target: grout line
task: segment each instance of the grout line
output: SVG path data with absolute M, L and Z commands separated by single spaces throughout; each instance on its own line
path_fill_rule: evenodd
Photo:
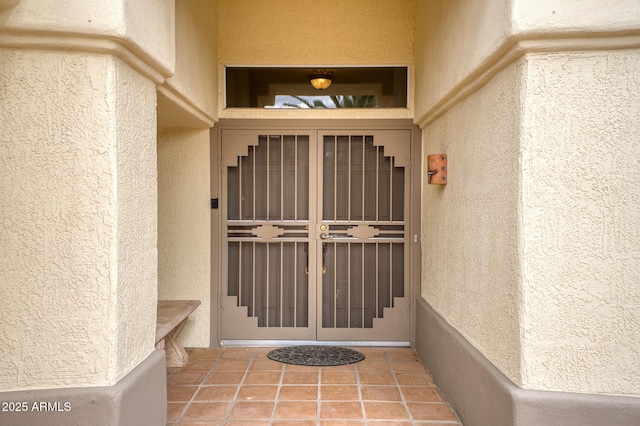
M 356 383 L 361 410 L 362 417 L 364 425 L 368 425 L 368 420 L 366 414 L 362 389 L 362 383 L 360 379 L 360 370 L 357 365 L 354 365 L 354 370 L 356 377 Z M 365 359 L 366 361 L 366 356 Z
M 402 405 L 406 411 L 408 416 L 409 421 L 412 425 L 416 424 L 411 412 L 406 401 L 404 394 L 397 378 L 396 372 L 394 368 L 390 357 L 385 350 L 385 357 L 387 360 L 391 374 L 395 383 L 395 386 L 400 396 Z
M 199 383 L 196 390 L 192 396 L 186 404 L 184 408 L 178 417 L 174 424 L 179 424 L 182 420 L 182 418 L 190 407 L 196 396 L 200 391 L 209 376 L 213 370 L 214 366 L 218 363 L 219 357 L 217 357 L 207 373 Z M 197 359 L 187 365 L 190 365 L 198 361 L 200 359 Z M 171 377 L 176 373 L 175 368 L 173 373 L 172 371 Z
M 321 393 L 322 389 L 321 384 L 322 386 L 322 379 L 323 367 L 320 367 L 318 370 L 317 396 L 316 401 L 316 424 L 319 425 L 321 424 L 321 411 L 322 397 Z
M 224 423 L 230 421 L 230 417 L 233 410 L 238 400 L 241 389 L 253 363 L 253 361 L 256 355 L 256 348 L 254 348 L 254 352 L 249 360 L 248 364 L 245 369 L 242 377 L 238 383 L 236 391 L 233 398 L 231 399 L 225 418 L 221 421 Z M 223 355 L 227 350 L 229 348 L 224 348 L 220 354 L 211 370 L 212 371 L 220 359 L 223 359 Z
M 283 364 L 283 366 L 280 370 L 280 376 L 279 381 L 277 385 L 276 394 L 274 397 L 274 404 L 272 410 L 272 414 L 270 419 L 270 423 L 276 422 L 275 421 L 276 411 L 278 404 L 282 387 L 284 383 L 284 378 L 286 370 L 286 364 Z

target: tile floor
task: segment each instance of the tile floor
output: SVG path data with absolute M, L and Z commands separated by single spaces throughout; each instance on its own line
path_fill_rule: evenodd
M 282 364 L 268 359 L 266 354 L 273 348 L 215 348 L 211 349 L 189 349 L 191 363 L 185 368 L 167 369 L 168 425 L 279 425 L 415 425 L 462 426 L 442 396 L 416 352 L 408 348 L 355 348 L 365 354 L 366 359 L 356 364 L 336 367 L 311 367 Z

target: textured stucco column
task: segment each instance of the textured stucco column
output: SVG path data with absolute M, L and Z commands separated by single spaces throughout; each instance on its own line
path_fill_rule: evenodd
M 2 301 L 0 345 L 0 391 L 18 391 L 112 386 L 119 382 L 153 353 L 157 292 L 157 193 L 155 84 L 115 57 L 107 54 L 9 49 L 0 49 L 0 207 L 0 297 Z

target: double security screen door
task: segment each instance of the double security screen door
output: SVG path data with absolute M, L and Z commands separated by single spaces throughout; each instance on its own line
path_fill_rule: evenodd
M 388 341 L 409 341 L 408 233 L 411 130 L 344 131 L 318 130 L 252 130 L 222 129 L 221 138 L 223 244 L 225 272 L 221 292 L 221 340 Z

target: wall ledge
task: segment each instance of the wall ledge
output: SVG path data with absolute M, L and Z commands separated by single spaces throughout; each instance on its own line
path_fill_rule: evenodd
M 48 51 L 62 51 L 113 55 L 156 84 L 164 83 L 165 78 L 172 75 L 173 71 L 164 67 L 140 49 L 125 40 L 113 37 L 83 34 L 61 33 L 55 33 L 45 32 L 39 33 L 15 31 L 9 32 L 0 30 L 0 48 L 41 50 Z
M 490 56 L 478 67 L 474 70 L 424 113 L 420 117 L 416 117 L 415 123 L 422 129 L 428 126 L 456 105 L 480 89 L 495 76 L 517 60 L 528 54 L 542 53 L 597 51 L 632 49 L 640 48 L 640 32 L 628 32 L 617 34 L 581 34 L 570 35 L 564 34 L 530 34 L 514 36 L 508 39 Z
M 9 408 L 24 404 L 25 411 L 0 411 L 0 424 L 16 426 L 46 425 L 53 426 L 80 425 L 105 426 L 137 426 L 142 425 L 165 426 L 167 416 L 166 371 L 165 350 L 155 350 L 148 357 L 116 384 L 112 386 L 45 389 L 4 392 L 0 392 L 1 401 L 8 404 L 13 403 Z
M 172 85 L 168 79 L 167 81 L 157 87 L 158 99 L 158 127 L 177 127 L 200 128 L 212 128 L 217 119 L 205 111 L 190 100 L 179 90 Z M 170 106 L 177 108 L 183 113 L 183 117 L 179 120 L 176 119 L 175 114 L 164 111 Z
M 15 6 L 19 3 L 20 0 L 0 0 L 0 10 L 9 9 Z
M 640 397 L 569 393 L 520 389 L 510 380 L 428 304 L 423 298 L 418 297 L 416 316 L 416 348 L 440 389 L 465 426 L 600 426 L 605 425 L 636 426 L 640 417 Z

